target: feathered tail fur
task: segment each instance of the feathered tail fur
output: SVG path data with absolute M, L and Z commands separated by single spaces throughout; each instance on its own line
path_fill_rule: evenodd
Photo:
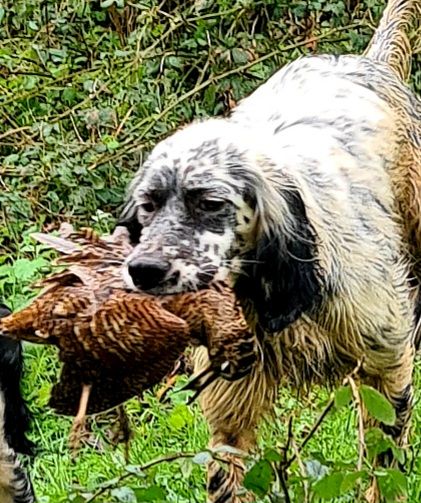
M 416 33 L 420 31 L 416 28 L 420 26 L 421 12 L 421 0 L 389 0 L 378 27 L 368 47 L 365 52 L 365 56 L 371 59 L 385 63 L 404 81 L 409 77 L 411 66 L 411 44 L 409 35 L 414 28 Z
M 417 328 L 415 335 L 415 346 L 421 349 L 421 101 L 404 86 L 397 85 L 395 79 L 386 80 L 386 85 L 381 90 L 376 88 L 397 112 L 402 122 L 400 128 L 402 135 L 400 154 L 400 160 L 391 171 L 393 183 L 404 224 L 407 243 L 413 276 L 412 281 L 416 306 L 415 315 Z M 421 39 L 421 0 L 389 0 L 377 29 L 364 55 L 373 61 L 385 63 L 389 68 L 401 81 L 405 81 L 409 76 L 411 68 L 412 50 L 410 40 L 419 43 Z

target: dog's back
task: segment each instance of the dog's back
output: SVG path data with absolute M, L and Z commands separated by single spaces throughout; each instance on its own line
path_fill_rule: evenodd
M 419 24 L 421 16 L 421 2 L 417 0 L 391 0 L 388 4 L 375 35 L 363 56 L 348 55 L 340 56 L 325 55 L 304 57 L 285 66 L 239 105 L 232 115 L 232 120 L 244 124 L 256 125 L 256 121 L 271 134 L 283 131 L 292 126 L 298 131 L 297 125 L 307 126 L 307 130 L 334 136 L 350 152 L 364 169 L 364 159 L 376 154 L 385 160 L 382 168 L 390 179 L 395 201 L 395 206 L 400 215 L 407 255 L 415 281 L 415 295 L 421 284 L 421 102 L 404 82 L 409 76 L 411 64 L 411 48 L 409 32 Z M 306 135 L 302 134 L 303 147 L 301 152 L 306 156 Z M 365 169 L 371 169 L 368 161 Z

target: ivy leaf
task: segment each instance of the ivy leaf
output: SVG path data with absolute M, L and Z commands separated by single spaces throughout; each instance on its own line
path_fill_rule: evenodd
M 387 469 L 381 472 L 376 472 L 379 488 L 382 495 L 385 499 L 387 503 L 395 502 L 397 498 L 407 495 L 407 479 L 403 473 L 396 469 Z
M 349 386 L 342 386 L 336 390 L 334 398 L 335 408 L 339 409 L 346 406 L 351 402 L 352 398 L 352 394 L 351 390 Z
M 272 482 L 274 478 L 273 468 L 267 460 L 263 459 L 255 464 L 246 474 L 244 480 L 244 487 L 250 490 L 256 494 L 260 497 L 264 497 L 268 492 L 270 488 Z
M 247 63 L 248 59 L 248 55 L 246 51 L 244 49 L 238 48 L 233 48 L 231 52 L 232 52 L 232 56 L 233 60 L 236 64 L 243 64 Z
M 364 470 L 361 471 L 349 472 L 345 474 L 344 478 L 341 484 L 341 490 L 342 492 L 346 492 L 354 488 L 357 481 L 362 478 L 365 478 L 367 474 Z
M 137 499 L 135 500 L 138 502 L 163 501 L 168 501 L 167 495 L 165 490 L 161 487 L 156 485 L 151 486 L 146 488 L 137 488 L 133 490 L 134 493 Z
M 38 257 L 33 260 L 26 259 L 24 258 L 16 260 L 13 265 L 13 271 L 16 279 L 20 281 L 28 281 L 34 277 L 34 275 L 48 263 L 43 257 Z
M 370 459 L 373 459 L 380 454 L 385 452 L 390 449 L 392 451 L 395 458 L 398 462 L 403 464 L 405 461 L 405 451 L 401 448 L 398 447 L 394 441 L 390 436 L 385 434 L 380 428 L 372 428 L 366 432 L 365 437 L 368 452 Z
M 278 462 L 282 461 L 282 457 L 281 457 L 280 453 L 273 449 L 267 449 L 263 458 L 270 462 Z
M 379 421 L 390 426 L 394 425 L 396 421 L 396 414 L 392 405 L 385 396 L 375 389 L 366 385 L 362 385 L 360 388 L 360 393 L 362 400 L 370 415 Z
M 330 499 L 335 498 L 343 494 L 344 490 L 343 491 L 342 486 L 346 474 L 341 472 L 336 472 L 328 475 L 324 477 L 320 480 L 314 485 L 314 491 L 316 495 L 323 499 Z

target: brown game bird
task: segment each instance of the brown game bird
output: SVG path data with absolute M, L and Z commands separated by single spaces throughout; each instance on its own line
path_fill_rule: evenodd
M 211 365 L 188 385 L 198 393 L 218 376 L 231 380 L 237 379 L 249 372 L 257 358 L 257 343 L 248 327 L 240 307 L 231 289 L 221 284 L 215 284 L 209 290 L 159 297 L 132 292 L 126 289 L 121 273 L 121 267 L 131 248 L 123 231 L 114 233 L 111 237 L 101 237 L 88 228 L 76 233 L 71 227 L 65 227 L 61 238 L 45 234 L 34 234 L 34 238 L 53 247 L 63 254 L 56 263 L 66 268 L 37 284 L 44 289 L 27 307 L 1 320 L 0 331 L 4 335 L 37 343 L 57 345 L 63 365 L 59 381 L 52 388 L 50 404 L 59 414 L 76 415 L 71 437 L 76 445 L 87 413 L 91 414 L 109 409 L 144 391 L 160 381 L 170 372 L 188 344 L 203 344 L 208 347 Z

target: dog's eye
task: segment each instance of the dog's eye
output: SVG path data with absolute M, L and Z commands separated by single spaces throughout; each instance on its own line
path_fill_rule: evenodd
M 154 211 L 155 209 L 155 205 L 153 202 L 147 201 L 145 202 L 144 202 L 139 205 L 142 210 L 148 213 L 150 213 Z
M 198 204 L 198 206 L 202 211 L 211 212 L 216 212 L 222 210 L 226 204 L 226 201 L 219 199 L 201 199 Z

